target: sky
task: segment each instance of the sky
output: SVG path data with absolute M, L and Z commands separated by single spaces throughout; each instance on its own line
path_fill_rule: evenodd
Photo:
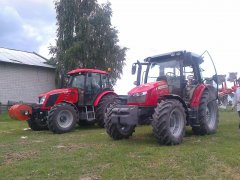
M 131 76 L 131 64 L 137 60 L 142 60 L 149 56 L 155 55 L 178 50 L 185 50 L 194 52 L 200 54 L 206 50 L 209 51 L 216 65 L 219 74 L 228 74 L 228 72 L 236 72 L 240 75 L 240 60 L 239 56 L 240 48 L 240 26 L 239 22 L 240 12 L 240 1 L 236 0 L 109 0 L 112 5 L 113 16 L 112 17 L 112 24 L 119 32 L 119 44 L 123 47 L 129 48 L 126 57 L 126 65 L 124 68 L 124 73 L 115 87 L 115 91 L 120 94 L 126 94 L 134 85 L 135 76 Z M 48 48 L 50 45 L 55 43 L 56 33 L 56 25 L 54 3 L 50 0 L 0 0 L 0 47 L 4 47 L 29 51 L 34 51 L 45 57 L 50 58 Z M 105 3 L 107 0 L 98 0 L 99 3 Z

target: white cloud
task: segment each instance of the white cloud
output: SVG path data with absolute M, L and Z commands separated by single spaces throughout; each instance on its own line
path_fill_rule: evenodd
M 212 56 L 218 69 L 219 74 L 226 74 L 231 71 L 236 71 L 240 72 L 238 60 L 238 50 L 239 52 L 238 42 L 240 42 L 240 38 L 239 34 L 240 30 L 240 25 L 237 23 L 240 16 L 240 3 L 236 0 L 221 0 L 217 1 L 199 0 L 170 0 L 166 1 L 162 0 L 133 0 L 129 1 L 125 0 L 111 0 L 113 13 L 112 24 L 117 27 L 120 33 L 119 34 L 120 44 L 129 48 L 127 55 L 127 65 L 124 70 L 124 73 L 121 80 L 118 81 L 115 88 L 119 94 L 126 94 L 131 87 L 127 89 L 124 85 L 128 79 L 129 84 L 132 84 L 129 79 L 131 66 L 132 61 L 143 60 L 145 57 L 172 51 L 179 50 L 183 50 L 192 51 L 199 54 L 206 50 L 208 50 Z M 131 81 L 135 81 L 135 77 L 131 77 Z M 107 1 L 102 0 L 103 3 Z

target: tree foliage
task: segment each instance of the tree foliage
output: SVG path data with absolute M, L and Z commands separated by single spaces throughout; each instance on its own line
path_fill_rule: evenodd
M 115 27 L 112 27 L 111 20 L 112 12 L 110 3 L 103 4 L 99 5 L 96 0 L 61 0 L 55 1 L 55 5 L 57 22 L 57 37 L 56 46 L 50 46 L 50 52 L 53 56 L 49 63 L 56 64 L 58 74 L 62 71 L 67 72 L 78 67 L 83 68 L 94 68 L 104 70 L 108 68 L 112 68 L 111 77 L 111 82 L 113 86 L 122 73 L 122 69 L 125 64 L 125 57 L 127 48 L 118 46 L 118 32 Z

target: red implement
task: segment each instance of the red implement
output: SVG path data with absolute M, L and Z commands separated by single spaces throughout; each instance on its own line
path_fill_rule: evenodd
M 32 107 L 28 105 L 24 104 L 16 104 L 12 106 L 11 107 L 8 111 L 9 115 L 11 118 L 16 120 L 25 121 L 29 119 L 31 114 L 32 114 Z

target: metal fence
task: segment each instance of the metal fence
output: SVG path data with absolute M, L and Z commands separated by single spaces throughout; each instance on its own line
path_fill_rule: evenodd
M 6 113 L 8 109 L 8 108 L 11 106 L 7 105 L 0 104 L 0 114 Z
M 6 113 L 11 106 L 15 104 L 21 103 L 23 102 L 20 102 L 8 101 L 7 104 L 2 104 L 0 101 L 0 114 Z

